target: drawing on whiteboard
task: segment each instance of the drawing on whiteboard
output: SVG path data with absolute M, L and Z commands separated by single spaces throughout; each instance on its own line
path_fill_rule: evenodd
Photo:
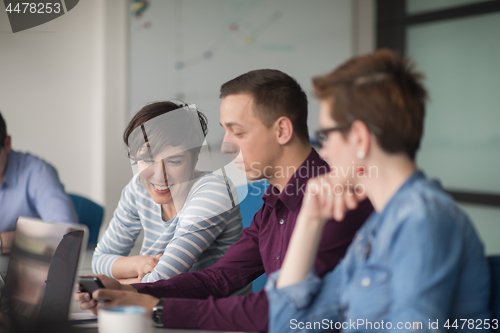
M 235 15 L 229 20 L 222 25 L 221 37 L 210 47 L 200 54 L 184 60 L 177 60 L 175 63 L 175 69 L 180 70 L 190 66 L 198 64 L 204 61 L 212 59 L 215 53 L 220 50 L 224 45 L 237 52 L 248 52 L 257 47 L 265 51 L 270 51 L 293 52 L 293 46 L 289 45 L 266 44 L 258 45 L 258 37 L 273 25 L 277 23 L 283 14 L 279 11 L 274 11 L 258 28 L 254 28 L 250 23 L 241 19 L 241 15 Z M 183 38 L 179 34 L 176 38 Z
M 148 0 L 133 0 L 131 6 L 131 11 L 133 15 L 136 19 L 140 19 L 149 6 L 150 1 Z
M 317 0 L 312 6 L 309 0 L 149 0 L 149 6 L 138 19 L 129 11 L 130 53 L 130 114 L 133 114 L 148 102 L 174 98 L 196 102 L 207 115 L 211 127 L 207 142 L 220 143 L 224 134 L 223 128 L 219 126 L 219 87 L 225 82 L 253 69 L 270 68 L 281 70 L 297 79 L 308 95 L 312 96 L 311 75 L 324 73 L 351 56 L 352 5 L 350 0 Z M 317 129 L 317 115 L 312 113 L 307 121 L 311 129 Z M 311 98 L 311 109 L 319 108 L 318 102 Z M 152 26 L 148 29 L 142 25 L 148 20 Z

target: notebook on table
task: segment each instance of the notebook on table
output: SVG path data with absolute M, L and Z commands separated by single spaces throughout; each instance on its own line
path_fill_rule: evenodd
M 77 224 L 59 224 L 46 222 L 36 219 L 20 217 L 17 222 L 15 236 L 4 286 L 0 300 L 0 312 L 3 331 L 8 330 L 15 332 L 43 332 L 47 330 L 57 331 L 56 327 L 63 327 L 68 324 L 68 315 L 73 293 L 79 263 L 81 258 L 84 254 L 87 242 L 88 230 L 86 226 Z

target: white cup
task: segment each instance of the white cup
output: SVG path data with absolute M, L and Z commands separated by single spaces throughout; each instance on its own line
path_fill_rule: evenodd
M 115 307 L 104 309 L 100 309 L 98 312 L 98 333 L 149 333 L 152 329 L 152 323 L 150 318 L 148 318 L 146 309 L 138 306 L 124 306 L 120 307 Z

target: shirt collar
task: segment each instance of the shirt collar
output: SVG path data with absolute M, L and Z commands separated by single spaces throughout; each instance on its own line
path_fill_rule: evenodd
M 403 184 L 396 192 L 391 198 L 382 211 L 386 211 L 388 206 L 389 208 L 393 203 L 393 202 L 398 200 L 398 199 L 407 189 L 412 187 L 415 182 L 421 179 L 425 178 L 425 176 L 423 172 L 419 170 L 417 170 L 410 176 L 409 176 Z
M 265 204 L 273 209 L 279 199 L 290 211 L 299 208 L 303 197 L 305 193 L 305 189 L 308 179 L 318 176 L 327 172 L 331 169 L 329 166 L 319 155 L 313 147 L 311 152 L 306 159 L 294 173 L 281 193 L 272 185 L 269 186 L 263 195 L 262 198 Z M 288 166 L 282 166 L 286 169 Z
M 387 214 L 386 212 L 390 211 L 392 206 L 396 204 L 399 198 L 418 181 L 425 178 L 425 174 L 421 171 L 417 170 L 409 177 L 406 180 L 391 198 L 380 213 L 374 212 L 374 214 L 377 218 L 377 222 L 375 227 L 385 219 L 383 217 Z
M 3 186 L 14 186 L 17 184 L 18 176 L 18 164 L 17 154 L 13 151 L 11 150 L 10 154 L 9 152 L 7 163 L 5 175 L 2 185 Z

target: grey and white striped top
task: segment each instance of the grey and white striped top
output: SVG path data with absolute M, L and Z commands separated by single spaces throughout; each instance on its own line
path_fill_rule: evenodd
M 142 255 L 154 255 L 164 253 L 154 270 L 143 278 L 142 282 L 152 282 L 162 279 L 168 279 L 181 273 L 197 271 L 212 265 L 224 254 L 227 248 L 241 238 L 242 225 L 239 205 L 228 195 L 228 186 L 221 176 L 207 173 L 195 181 L 187 197 L 185 204 L 175 217 L 167 222 L 162 221 L 161 210 L 161 205 L 154 202 L 148 192 L 138 181 L 136 174 L 122 192 L 121 199 L 103 238 L 99 241 L 92 259 L 92 268 L 94 273 L 112 276 L 111 267 L 116 259 L 129 254 L 141 230 L 144 229 L 144 238 L 140 253 Z

